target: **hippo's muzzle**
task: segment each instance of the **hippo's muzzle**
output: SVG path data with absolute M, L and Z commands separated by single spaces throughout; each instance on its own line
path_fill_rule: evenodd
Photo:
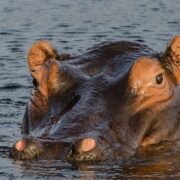
M 101 160 L 104 158 L 102 153 L 101 152 L 94 139 L 90 138 L 88 138 L 81 140 L 77 141 L 75 145 L 71 143 L 63 142 L 59 142 L 51 140 L 47 141 L 47 140 L 43 141 L 43 140 L 40 141 L 28 139 L 24 139 L 17 141 L 13 147 L 11 154 L 15 159 L 23 160 L 36 159 L 36 158 L 41 159 L 58 159 L 72 161 L 90 161 L 88 160 L 95 161 Z

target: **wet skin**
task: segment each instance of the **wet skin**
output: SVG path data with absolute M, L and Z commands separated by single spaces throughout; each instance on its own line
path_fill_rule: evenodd
M 26 109 L 22 127 L 23 138 L 14 144 L 12 151 L 13 158 L 25 160 L 35 158 L 50 159 L 61 159 L 71 161 L 93 161 L 117 158 L 131 156 L 136 153 L 139 148 L 166 141 L 176 142 L 180 139 L 179 98 L 180 69 L 180 36 L 176 36 L 172 40 L 164 53 L 157 53 L 146 46 L 135 42 L 122 42 L 106 43 L 100 44 L 90 49 L 82 55 L 71 57 L 67 54 L 58 54 L 56 50 L 46 41 L 42 41 L 35 43 L 29 51 L 28 56 L 28 61 L 29 69 L 33 78 L 34 89 Z

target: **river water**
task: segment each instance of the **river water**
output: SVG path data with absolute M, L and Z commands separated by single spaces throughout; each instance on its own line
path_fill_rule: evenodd
M 33 42 L 42 39 L 47 39 L 61 52 L 68 52 L 72 54 L 79 54 L 91 46 L 104 41 L 126 40 L 133 41 L 137 40 L 148 45 L 156 51 L 163 51 L 173 36 L 180 33 L 180 4 L 179 0 L 116 0 L 32 0 L 20 0 L 16 1 L 12 0 L 1 0 L 0 3 L 0 179 L 4 180 L 9 179 L 102 179 L 176 179 L 180 178 L 180 154 L 177 150 L 170 153 L 161 158 L 161 153 L 156 156 L 147 157 L 144 155 L 128 159 L 117 160 L 116 162 L 86 163 L 72 165 L 61 161 L 36 161 L 36 160 L 24 162 L 12 160 L 9 156 L 9 152 L 14 142 L 21 137 L 20 128 L 26 104 L 30 95 L 32 89 L 31 78 L 27 68 L 26 59 L 27 50 Z

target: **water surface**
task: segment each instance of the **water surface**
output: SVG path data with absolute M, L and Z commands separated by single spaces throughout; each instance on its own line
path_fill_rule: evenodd
M 156 51 L 162 51 L 173 36 L 180 33 L 180 5 L 179 0 L 158 0 L 141 0 L 137 1 L 131 0 L 58 0 L 36 0 L 32 1 L 24 0 L 5 0 L 0 2 L 0 179 L 64 179 L 163 179 L 175 179 L 180 178 L 180 153 L 176 150 L 169 154 L 165 154 L 162 158 L 158 155 L 153 158 L 144 156 L 135 158 L 117 160 L 116 162 L 106 162 L 91 164 L 79 164 L 73 165 L 60 161 L 29 161 L 25 162 L 19 161 L 15 161 L 7 155 L 14 142 L 21 137 L 20 128 L 26 104 L 30 95 L 32 89 L 31 78 L 27 69 L 26 58 L 27 51 L 33 42 L 42 39 L 46 39 L 52 42 L 60 52 L 68 52 L 72 54 L 79 54 L 91 46 L 104 41 L 128 40 L 133 41 L 137 40 L 148 45 Z

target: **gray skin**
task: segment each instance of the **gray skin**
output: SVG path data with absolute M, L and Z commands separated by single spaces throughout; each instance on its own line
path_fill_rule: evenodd
M 95 161 L 131 156 L 136 153 L 138 148 L 142 146 L 145 139 L 154 137 L 153 143 L 148 144 L 155 144 L 164 141 L 175 141 L 180 137 L 179 128 L 180 126 L 178 98 L 178 83 L 172 69 L 171 57 L 168 52 L 170 51 L 171 45 L 167 48 L 166 53 L 158 54 L 146 46 L 135 42 L 109 42 L 100 44 L 90 49 L 85 53 L 79 56 L 70 57 L 65 55 L 60 55 L 54 50 L 54 56 L 51 56 L 48 51 L 42 50 L 45 55 L 45 61 L 40 66 L 46 67 L 47 72 L 46 76 L 48 80 L 48 96 L 44 95 L 41 90 L 41 80 L 36 76 L 35 72 L 42 70 L 29 68 L 33 77 L 34 90 L 27 106 L 23 122 L 22 129 L 23 139 L 26 143 L 24 150 L 18 151 L 15 145 L 12 150 L 12 154 L 15 159 L 20 159 L 24 160 L 36 158 L 45 159 L 61 159 L 69 161 Z M 169 104 L 158 109 L 159 105 L 154 104 L 138 109 L 136 106 L 139 96 L 134 86 L 130 86 L 130 77 L 134 64 L 142 57 L 147 57 L 159 63 L 172 88 L 173 94 L 168 100 Z M 81 149 L 82 140 L 86 138 L 93 138 L 97 145 L 91 150 L 84 152 Z M 163 82 L 162 74 L 157 74 L 153 78 L 157 86 Z M 55 78 L 51 75 L 56 69 Z M 53 62 L 55 68 L 51 69 Z M 51 78 L 56 80 L 51 83 Z

